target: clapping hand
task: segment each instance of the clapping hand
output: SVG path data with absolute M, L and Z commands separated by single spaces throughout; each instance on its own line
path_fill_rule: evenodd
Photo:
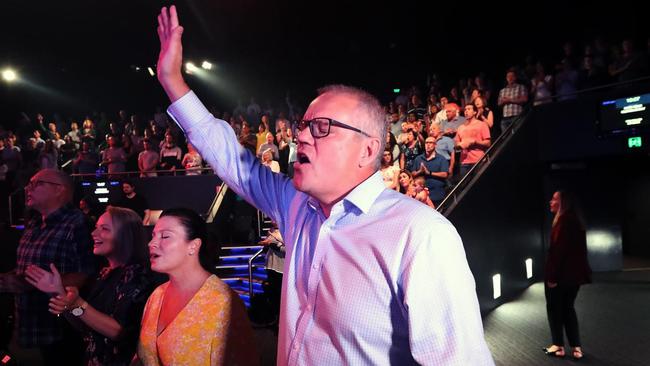
M 65 292 L 62 283 L 61 276 L 54 264 L 50 264 L 50 268 L 52 272 L 43 269 L 35 265 L 30 265 L 25 272 L 25 278 L 27 282 L 41 291 L 50 294 L 64 294 Z
M 422 172 L 426 175 L 430 175 L 430 171 L 429 171 L 426 166 L 422 161 L 420 167 L 420 172 Z
M 49 304 L 49 312 L 58 316 L 62 313 L 74 307 L 79 298 L 79 291 L 77 287 L 71 286 L 65 287 L 65 292 L 56 296 L 51 298 Z

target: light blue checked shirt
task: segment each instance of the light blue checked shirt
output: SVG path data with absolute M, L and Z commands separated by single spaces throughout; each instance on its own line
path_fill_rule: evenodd
M 437 365 L 494 365 L 485 341 L 473 277 L 468 266 L 461 240 L 453 226 L 439 213 L 416 201 L 385 187 L 379 171 L 359 185 L 332 208 L 330 217 L 325 217 L 317 200 L 297 190 L 285 175 L 273 173 L 238 143 L 233 131 L 227 123 L 212 116 L 193 93 L 189 92 L 170 106 L 168 112 L 184 130 L 191 142 L 230 188 L 276 221 L 285 240 L 286 250 L 278 348 L 278 365 L 407 365 L 414 364 Z

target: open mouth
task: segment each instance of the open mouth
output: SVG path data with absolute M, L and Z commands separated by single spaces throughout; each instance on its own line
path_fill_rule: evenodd
M 96 240 L 94 242 L 94 246 L 96 247 L 102 245 L 103 243 L 102 241 Z
M 151 253 L 150 256 L 150 260 L 157 259 L 159 256 L 160 258 L 160 255 L 153 253 Z
M 303 153 L 298 153 L 297 156 L 298 162 L 301 164 L 305 164 L 310 163 L 310 161 L 308 157 Z

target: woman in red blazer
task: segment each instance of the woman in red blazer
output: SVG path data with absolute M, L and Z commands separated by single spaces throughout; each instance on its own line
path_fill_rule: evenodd
M 591 270 L 588 264 L 585 227 L 577 211 L 576 201 L 572 195 L 564 191 L 558 191 L 553 194 L 550 204 L 550 211 L 555 214 L 552 227 L 549 249 L 545 265 L 545 293 L 547 304 L 547 312 L 552 338 L 552 346 L 544 348 L 545 354 L 560 357 L 565 357 L 563 331 L 566 330 L 567 337 L 572 350 L 572 356 L 576 359 L 582 358 L 583 354 L 581 346 L 577 318 L 574 303 L 580 287 L 583 284 L 591 282 Z

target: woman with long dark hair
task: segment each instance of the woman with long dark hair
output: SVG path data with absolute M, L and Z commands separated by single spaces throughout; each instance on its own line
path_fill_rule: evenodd
M 553 194 L 550 204 L 550 211 L 555 214 L 553 222 L 548 253 L 545 265 L 545 293 L 547 305 L 547 312 L 552 338 L 552 345 L 543 349 L 548 356 L 565 357 L 564 340 L 563 334 L 565 330 L 569 343 L 572 348 L 572 355 L 574 359 L 581 359 L 583 355 L 579 333 L 578 323 L 574 303 L 581 285 L 591 282 L 591 270 L 588 263 L 585 228 L 575 197 L 571 193 L 564 191 L 558 191 Z
M 108 263 L 101 271 L 85 299 L 80 296 L 77 287 L 63 287 L 60 274 L 52 264 L 50 272 L 36 266 L 30 266 L 26 272 L 26 280 L 39 290 L 56 295 L 50 299 L 50 312 L 58 316 L 62 314 L 83 333 L 86 349 L 84 365 L 128 365 L 135 354 L 139 330 L 139 323 L 145 303 L 154 286 L 149 273 L 146 261 L 146 250 L 142 220 L 133 210 L 110 206 L 99 218 L 92 234 L 94 241 L 93 251 L 95 255 L 104 257 Z

